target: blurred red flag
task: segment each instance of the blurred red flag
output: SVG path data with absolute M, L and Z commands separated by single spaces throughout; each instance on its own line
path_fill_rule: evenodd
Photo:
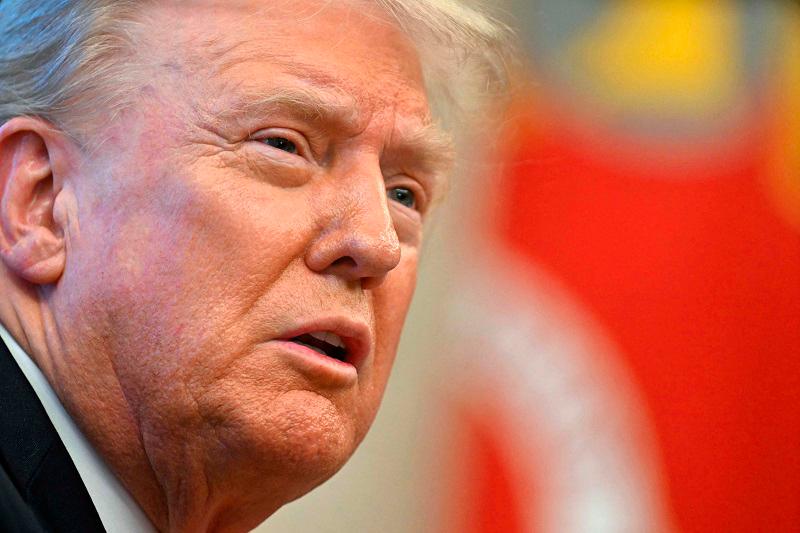
M 454 329 L 463 342 L 455 349 L 480 359 L 456 393 L 457 489 L 451 494 L 448 530 L 475 533 L 528 531 L 800 532 L 800 10 L 775 3 L 756 27 L 773 41 L 768 48 L 748 48 L 742 17 L 733 4 L 655 2 L 642 8 L 622 1 L 624 16 L 610 9 L 559 49 L 599 86 L 580 102 L 581 91 L 565 91 L 547 75 L 509 111 L 504 169 L 481 251 L 488 257 L 463 275 L 466 294 L 454 299 Z M 710 23 L 713 31 L 691 35 L 692 43 L 670 43 L 645 61 L 655 70 L 660 59 L 668 72 L 616 75 L 638 59 L 628 55 L 638 30 L 625 27 L 638 21 L 653 30 Z M 692 48 L 707 46 L 708 62 L 761 55 L 760 69 L 705 67 Z M 669 91 L 647 101 L 647 82 L 664 89 L 670 82 L 688 92 L 671 98 Z M 685 76 L 713 74 L 693 88 Z M 695 72 L 684 64 L 690 58 L 700 65 Z

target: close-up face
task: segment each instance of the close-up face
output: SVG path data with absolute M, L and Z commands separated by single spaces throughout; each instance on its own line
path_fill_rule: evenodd
M 66 270 L 53 297 L 55 318 L 70 366 L 55 370 L 64 401 L 78 413 L 103 402 L 103 391 L 121 389 L 157 478 L 164 485 L 202 469 L 210 490 L 236 475 L 259 487 L 281 487 L 295 498 L 334 473 L 352 453 L 370 426 L 384 391 L 414 287 L 425 218 L 441 191 L 446 146 L 432 127 L 417 56 L 412 43 L 373 6 L 312 1 L 266 2 L 181 2 L 145 9 L 137 53 L 146 79 L 132 96 L 133 102 L 86 155 L 74 185 L 74 218 L 68 226 Z M 102 433 L 111 422 L 99 416 L 78 418 L 90 436 Z

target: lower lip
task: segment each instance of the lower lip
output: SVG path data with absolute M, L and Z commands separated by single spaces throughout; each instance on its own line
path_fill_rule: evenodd
M 348 385 L 356 383 L 358 378 L 356 367 L 349 363 L 338 360 L 320 353 L 310 348 L 294 342 L 282 340 L 274 340 L 269 342 L 290 355 L 297 361 L 304 372 L 313 376 L 331 381 L 341 385 Z

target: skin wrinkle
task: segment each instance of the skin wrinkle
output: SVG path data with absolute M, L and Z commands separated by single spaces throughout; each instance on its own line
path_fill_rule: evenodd
M 59 354 L 62 358 L 64 355 L 59 353 L 60 347 L 64 345 L 62 336 L 56 321 L 52 318 L 51 310 L 45 305 L 46 297 L 47 287 L 37 287 L 40 293 L 43 297 L 39 306 L 44 325 L 45 332 L 44 339 L 47 349 L 53 353 Z M 60 381 L 56 377 L 59 373 L 59 369 L 57 364 L 51 364 L 46 367 L 48 374 L 52 374 L 54 378 L 52 382 L 57 383 Z M 54 333 L 59 341 L 58 343 L 51 343 L 49 332 Z M 65 391 L 61 390 L 56 386 L 53 386 L 60 398 L 63 398 Z M 59 357 L 52 360 L 54 362 L 58 361 Z
M 271 286 L 278 279 L 284 276 L 286 272 L 292 265 L 292 261 L 287 261 L 282 268 L 277 271 L 274 276 L 264 279 L 262 283 L 256 286 L 256 290 L 252 291 L 254 295 L 252 299 L 248 300 L 239 313 L 233 316 L 224 332 L 225 336 L 232 331 L 241 323 L 245 316 L 251 314 L 265 294 L 267 294 L 267 287 Z M 229 368 L 227 365 L 223 367 L 227 371 Z
M 342 110 L 350 109 L 354 112 L 358 107 L 357 102 L 348 91 L 341 88 L 346 84 L 341 80 L 331 76 L 310 65 L 288 60 L 283 60 L 278 56 L 270 56 L 269 60 L 283 66 L 285 71 L 311 83 L 315 86 L 330 89 L 333 93 L 324 95 L 318 90 L 310 90 L 294 88 L 279 88 L 271 94 L 262 96 L 248 94 L 246 89 L 234 88 L 226 88 L 232 92 L 240 91 L 240 95 L 227 105 L 227 109 L 204 110 L 209 116 L 218 117 L 223 121 L 231 115 L 257 113 L 264 109 L 286 107 L 306 116 L 314 115 L 322 121 L 334 123 L 333 117 L 341 115 Z M 408 139 L 409 149 L 420 153 L 419 159 L 430 163 L 437 162 L 437 170 L 441 167 L 446 172 L 452 164 L 453 145 L 451 140 L 431 120 L 429 116 L 422 121 L 423 126 L 414 132 L 404 133 L 403 137 Z M 342 117 L 338 130 L 351 131 L 352 137 L 364 132 L 371 118 Z M 396 106 L 398 98 L 396 93 L 395 97 L 387 100 L 392 106 Z M 241 102 L 253 102 L 246 105 Z M 363 124 L 358 127 L 354 123 Z
M 281 64 L 285 61 L 292 62 L 291 55 L 276 53 L 267 46 L 259 46 L 259 43 L 270 41 L 265 39 L 254 39 L 229 43 L 224 42 L 225 36 L 211 37 L 204 35 L 202 39 L 190 38 L 182 42 L 177 40 L 171 43 L 169 49 L 180 49 L 184 51 L 183 57 L 186 58 L 182 65 L 169 61 L 164 64 L 174 64 L 178 66 L 173 72 L 185 74 L 189 79 L 200 73 L 224 80 L 230 69 L 254 57 L 259 57 L 263 62 Z M 249 13 L 242 7 L 239 18 L 239 24 L 246 25 L 251 21 L 256 22 L 260 25 L 268 24 L 268 32 L 273 35 L 285 32 L 280 24 L 269 24 L 271 16 L 276 9 L 277 2 L 273 1 L 269 8 L 265 7 L 259 12 Z M 300 75 L 307 74 L 315 77 L 314 81 L 321 87 L 337 88 L 333 84 L 324 82 L 325 78 L 334 80 L 312 65 L 307 65 L 312 71 L 306 71 L 301 67 L 291 71 Z M 329 6 L 318 6 L 306 19 L 297 19 L 305 23 L 311 23 L 314 17 L 324 12 Z M 195 55 L 189 52 L 194 50 L 203 50 L 208 56 L 194 60 Z M 203 8 L 194 4 L 193 9 L 197 10 Z M 172 39 L 178 39 L 177 34 L 171 34 Z
M 47 300 L 46 296 L 42 299 L 41 310 L 42 316 L 46 321 L 45 331 L 54 333 L 59 342 L 50 342 L 50 335 L 45 335 L 45 340 L 51 353 L 60 353 L 60 347 L 66 345 L 63 333 L 58 326 L 58 322 L 54 320 L 50 311 L 44 304 Z M 56 387 L 61 381 L 54 377 L 59 374 L 58 365 L 49 367 L 53 375 L 49 380 L 54 387 L 60 399 L 69 401 L 70 395 L 68 389 Z M 132 419 L 137 419 L 136 412 L 123 387 L 118 385 L 116 389 L 122 397 L 125 408 Z M 113 371 L 118 384 L 122 382 L 113 358 L 106 357 L 107 364 Z M 149 459 L 149 455 L 145 453 L 146 465 L 149 470 L 147 474 L 154 479 L 159 478 L 152 464 Z M 146 450 L 144 436 L 142 432 L 143 426 L 138 423 L 136 432 L 140 446 Z M 53 286 L 46 286 L 39 289 L 44 292 Z M 87 428 L 81 424 L 81 420 L 76 420 L 85 432 Z M 162 509 L 167 506 L 162 502 Z M 61 358 L 65 358 L 65 354 L 61 354 Z
M 287 263 L 284 268 L 273 278 L 266 279 L 264 283 L 264 288 L 259 287 L 254 293 L 255 296 L 248 306 L 242 310 L 240 314 L 233 317 L 225 331 L 225 335 L 235 329 L 248 313 L 249 315 L 258 304 L 260 300 L 267 291 L 265 289 L 284 274 L 292 265 Z M 231 367 L 226 365 L 222 367 L 223 374 L 209 376 L 209 381 L 217 380 L 224 377 L 227 372 L 231 371 Z M 238 359 L 242 357 L 241 355 L 233 355 L 230 359 Z M 321 297 L 320 306 L 325 303 Z
M 147 453 L 147 448 L 144 433 L 144 427 L 139 419 L 137 426 L 137 434 L 140 445 L 144 451 L 145 463 L 149 469 L 149 474 L 161 483 L 161 479 L 156 470 L 151 459 L 151 454 Z M 133 406 L 129 397 L 126 393 L 123 387 L 119 386 L 118 389 L 132 418 L 137 419 Z M 118 382 L 120 382 L 121 377 L 112 358 L 108 361 Z M 166 487 L 162 483 L 161 488 L 164 494 L 167 494 Z M 167 502 L 162 502 L 163 507 L 168 508 Z
M 209 419 L 208 415 L 205 413 L 190 387 L 183 385 L 188 396 L 194 403 L 195 408 L 198 414 L 204 422 L 204 426 L 210 427 L 214 440 L 215 439 L 219 448 L 225 449 L 226 446 L 220 437 L 217 430 L 217 424 L 213 419 Z M 214 485 L 205 462 L 201 467 L 205 484 L 203 487 L 206 493 L 204 508 L 208 509 L 211 508 L 213 503 L 211 489 Z
M 345 85 L 341 79 L 329 75 L 310 65 L 286 59 L 274 54 L 268 54 L 267 60 L 281 65 L 288 72 L 308 81 L 317 86 L 329 88 L 345 99 L 340 103 L 335 103 L 339 98 L 332 95 L 321 96 L 311 91 L 292 89 L 280 89 L 260 99 L 245 93 L 226 104 L 226 108 L 200 111 L 208 116 L 215 117 L 216 121 L 224 122 L 231 115 L 257 113 L 264 109 L 287 107 L 306 117 L 313 114 L 323 122 L 333 123 L 332 117 L 341 115 L 343 109 L 355 110 L 358 106 L 345 100 L 353 98 L 340 87 Z M 419 130 L 403 135 L 409 139 L 407 151 L 417 153 L 423 167 L 432 168 L 430 172 L 438 176 L 433 182 L 437 184 L 452 166 L 452 141 L 445 135 L 427 118 Z M 362 127 L 350 125 L 354 117 L 342 118 L 338 131 L 353 131 L 352 136 L 362 133 L 370 120 L 369 116 L 362 119 Z M 242 58 L 230 58 L 226 64 L 226 70 L 238 64 Z M 237 47 L 229 47 L 225 51 L 218 53 L 217 58 L 222 59 Z M 438 203 L 439 194 L 431 194 L 431 204 Z M 392 106 L 397 106 L 397 91 L 394 98 L 389 99 Z M 438 186 L 433 191 L 445 190 L 447 186 Z M 228 88 L 234 91 L 244 91 L 238 88 Z M 221 94 L 229 94 L 229 90 L 223 90 Z M 215 129 L 209 128 L 217 134 L 222 133 Z M 254 51 L 259 50 L 259 46 L 253 46 Z M 246 105 L 241 102 L 253 102 Z

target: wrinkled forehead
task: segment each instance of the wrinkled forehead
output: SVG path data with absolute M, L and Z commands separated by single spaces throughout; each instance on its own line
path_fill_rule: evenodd
M 188 0 L 154 5 L 146 17 L 144 26 L 155 30 L 143 36 L 149 41 L 147 53 L 159 67 L 175 74 L 180 74 L 198 84 L 209 82 L 219 90 L 219 83 L 236 84 L 252 92 L 260 86 L 279 83 L 286 77 L 294 77 L 330 92 L 353 98 L 355 102 L 374 109 L 398 106 L 427 117 L 429 112 L 419 57 L 415 45 L 390 16 L 375 1 L 347 0 Z

